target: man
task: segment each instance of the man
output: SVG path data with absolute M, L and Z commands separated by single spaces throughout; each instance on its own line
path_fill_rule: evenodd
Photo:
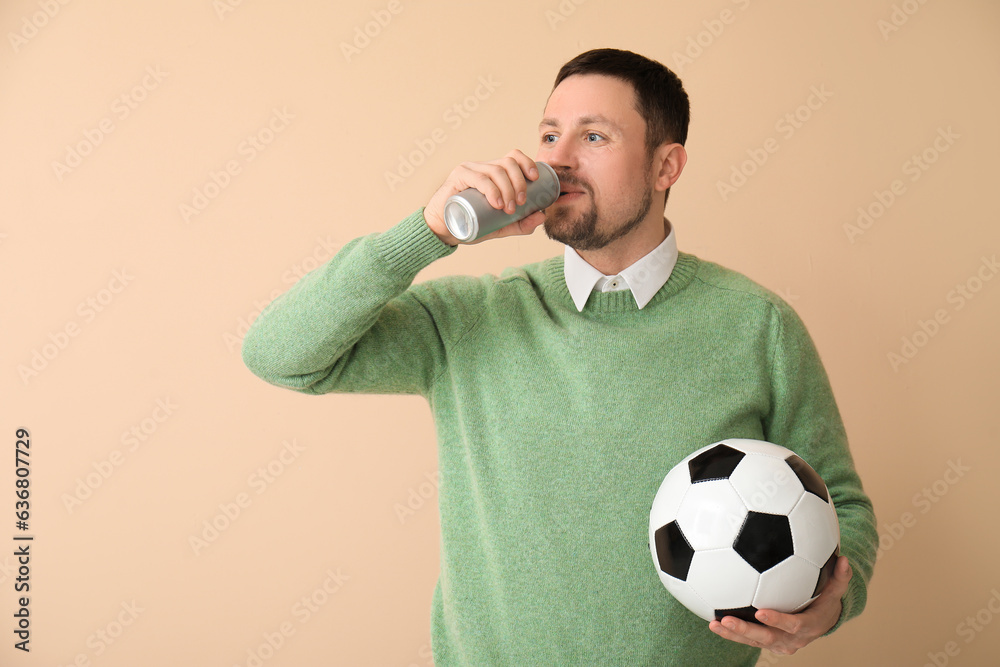
M 419 270 L 458 248 L 442 219 L 447 197 L 474 186 L 497 207 L 511 211 L 525 199 L 526 182 L 539 177 L 533 160 L 517 149 L 492 162 L 461 164 L 424 206 L 387 231 L 357 238 L 264 309 L 245 337 L 242 358 L 254 373 L 271 383 L 302 392 L 416 393 L 426 397 L 435 419 L 440 470 L 441 572 L 432 600 L 432 647 L 436 665 L 755 665 L 761 647 L 790 654 L 863 610 L 877 543 L 872 506 L 854 469 L 841 419 L 819 357 L 802 322 L 782 299 L 737 273 L 677 249 L 673 226 L 662 214 L 669 189 L 684 169 L 689 100 L 676 76 L 660 64 L 628 51 L 601 49 L 582 54 L 562 67 L 544 110 L 536 159 L 550 164 L 559 174 L 562 194 L 553 205 L 476 241 L 543 230 L 567 246 L 562 256 L 480 277 L 450 276 L 412 285 Z M 761 610 L 756 625 L 731 617 L 707 624 L 672 599 L 659 582 L 648 547 L 648 511 L 665 472 L 696 448 L 730 437 L 760 438 L 794 449 L 825 478 L 839 513 L 842 558 L 819 599 L 797 615 Z

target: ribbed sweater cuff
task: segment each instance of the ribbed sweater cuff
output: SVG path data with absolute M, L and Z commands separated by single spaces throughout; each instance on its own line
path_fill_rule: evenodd
M 423 216 L 424 207 L 421 207 L 394 226 L 376 236 L 374 243 L 376 250 L 386 263 L 394 270 L 413 277 L 422 269 L 435 260 L 454 253 L 458 246 L 450 246 L 441 241 L 429 227 Z

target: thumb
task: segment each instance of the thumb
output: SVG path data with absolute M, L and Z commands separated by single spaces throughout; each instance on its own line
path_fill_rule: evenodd
M 533 213 L 522 220 L 522 227 L 525 231 L 525 233 L 529 233 L 544 223 L 546 219 L 545 209 L 542 209 Z
M 846 556 L 841 555 L 838 560 L 836 571 L 836 577 L 846 582 L 850 580 L 853 574 L 853 572 L 849 562 Z
M 839 598 L 847 590 L 849 582 L 853 575 L 853 571 L 846 556 L 840 555 L 835 567 L 833 582 L 836 589 L 836 594 Z

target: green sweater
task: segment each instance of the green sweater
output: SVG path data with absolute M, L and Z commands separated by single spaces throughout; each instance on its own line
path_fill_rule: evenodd
M 388 230 L 356 238 L 266 307 L 244 337 L 242 358 L 251 371 L 271 384 L 310 394 L 341 392 L 422 395 L 432 410 L 438 439 L 441 570 L 431 603 L 432 647 L 436 667 L 470 666 L 754 665 L 760 651 L 716 636 L 702 620 L 675 601 L 658 579 L 648 545 L 649 509 L 665 473 L 694 449 L 727 438 L 759 438 L 794 449 L 823 476 L 835 501 L 841 526 L 841 548 L 854 570 L 840 623 L 862 612 L 878 545 L 872 506 L 855 471 L 841 420 L 825 371 L 802 321 L 781 298 L 737 273 L 682 251 L 668 281 L 641 311 L 629 291 L 593 292 L 582 313 L 575 308 L 563 278 L 563 255 L 491 275 L 445 277 L 412 284 L 418 271 L 457 249 L 441 242 L 426 225 L 421 208 Z

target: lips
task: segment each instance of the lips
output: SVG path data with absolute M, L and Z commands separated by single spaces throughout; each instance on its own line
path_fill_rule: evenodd
M 585 191 L 579 187 L 570 185 L 562 186 L 561 185 L 559 199 L 567 198 L 573 198 L 577 195 L 581 195 L 585 193 Z

